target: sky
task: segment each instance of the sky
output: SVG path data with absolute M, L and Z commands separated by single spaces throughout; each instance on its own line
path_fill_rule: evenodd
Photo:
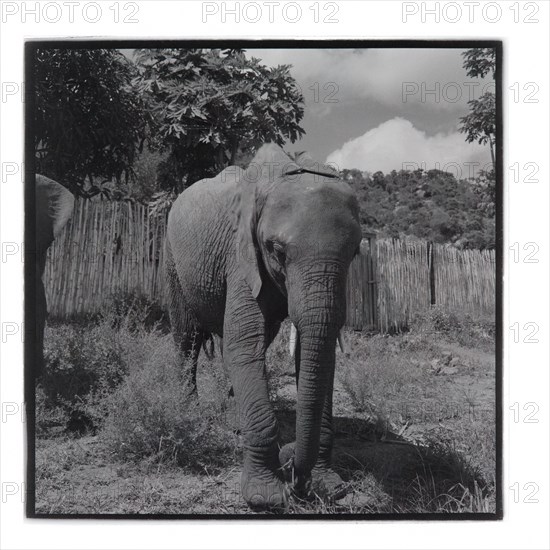
M 460 177 L 468 177 L 490 163 L 489 146 L 466 143 L 464 134 L 458 132 L 459 118 L 468 114 L 468 100 L 479 96 L 484 91 L 494 91 L 494 82 L 489 79 L 473 79 L 467 76 L 462 64 L 461 49 L 423 49 L 247 49 L 247 55 L 257 57 L 267 66 L 292 65 L 290 71 L 300 87 L 305 98 L 305 114 L 301 124 L 307 134 L 301 140 L 285 147 L 290 151 L 308 150 L 313 158 L 334 163 L 340 168 L 354 168 L 371 172 L 414 167 L 445 169 Z

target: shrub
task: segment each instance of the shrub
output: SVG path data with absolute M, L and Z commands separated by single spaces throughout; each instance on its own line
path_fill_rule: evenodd
M 104 325 L 99 325 L 87 327 L 75 327 L 67 325 L 56 327 L 54 331 L 48 328 L 45 343 L 46 368 L 42 381 L 43 388 L 49 398 L 70 399 L 76 395 L 81 396 L 104 384 L 112 388 L 121 380 L 125 370 L 125 364 L 123 354 L 115 333 Z
M 461 323 L 458 317 L 454 312 L 438 307 L 434 307 L 429 310 L 431 324 L 436 332 L 442 333 L 447 335 L 462 328 Z
M 72 431 L 83 431 L 97 428 L 98 415 L 90 413 L 102 396 L 112 390 L 122 379 L 127 369 L 124 350 L 117 338 L 117 334 L 104 324 L 85 327 L 65 325 L 46 329 L 45 346 L 45 359 L 46 367 L 40 382 L 44 396 L 42 405 L 53 410 L 60 407 L 64 409 L 67 419 L 66 428 Z
M 184 389 L 174 348 L 161 341 L 149 361 L 142 366 L 132 370 L 121 385 L 109 398 L 108 414 L 103 433 L 110 447 L 123 459 L 138 459 L 148 458 L 155 462 L 173 462 L 179 465 L 201 470 L 227 464 L 228 458 L 235 452 L 235 437 L 230 429 L 222 426 L 223 404 L 217 401 L 217 396 L 210 400 L 201 398 L 200 402 L 187 396 Z
M 450 310 L 439 306 L 433 306 L 429 309 L 416 315 L 412 324 L 411 332 L 423 333 L 429 337 L 435 334 L 443 335 L 447 340 L 455 342 L 466 347 L 481 348 L 491 352 L 494 347 L 496 326 L 494 318 L 488 317 L 474 316 L 468 313 Z
M 36 433 L 39 437 L 43 437 L 60 434 L 66 428 L 69 418 L 68 414 L 63 406 L 50 404 L 45 392 L 41 385 L 36 388 L 35 401 L 35 425 Z
M 149 330 L 159 330 L 166 334 L 170 329 L 169 317 L 167 311 L 156 301 L 139 292 L 119 292 L 111 295 L 109 299 L 105 302 L 99 313 L 99 319 L 111 322 L 111 327 L 118 330 L 122 325 L 131 331 L 142 329 Z
M 105 399 L 122 381 L 125 375 L 138 365 L 143 365 L 146 361 L 162 336 L 157 330 L 148 330 L 144 324 L 139 324 L 136 319 L 139 314 L 137 309 L 134 317 L 121 309 L 112 308 L 87 324 L 79 323 L 68 325 L 57 324 L 46 328 L 45 339 L 45 369 L 40 382 L 41 402 L 41 413 L 44 417 L 60 408 L 64 411 L 65 424 L 63 429 L 73 432 L 95 431 L 100 427 L 105 416 Z M 49 421 L 45 420 L 43 425 L 45 429 Z M 57 414 L 59 422 L 63 418 Z

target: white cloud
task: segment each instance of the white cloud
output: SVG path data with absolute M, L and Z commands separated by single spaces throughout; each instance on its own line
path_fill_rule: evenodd
M 490 153 L 488 147 L 465 142 L 465 136 L 455 131 L 447 134 L 438 133 L 432 137 L 414 127 L 411 122 L 402 118 L 394 118 L 383 123 L 362 135 L 347 142 L 339 149 L 331 153 L 327 158 L 327 162 L 335 163 L 339 168 L 354 168 L 371 172 L 381 171 L 386 173 L 392 170 L 412 169 L 416 166 L 427 170 L 435 168 L 452 172 L 456 176 L 465 178 L 477 173 L 480 168 L 489 169 Z M 467 163 L 476 163 L 473 167 Z

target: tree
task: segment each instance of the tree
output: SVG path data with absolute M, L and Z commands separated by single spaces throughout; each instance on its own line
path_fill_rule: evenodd
M 494 150 L 496 135 L 496 101 L 494 92 L 486 91 L 480 97 L 469 101 L 470 113 L 464 117 L 460 118 L 461 125 L 460 132 L 467 134 L 466 141 L 470 143 L 476 141 L 480 144 L 489 144 L 493 168 L 495 164 L 495 157 Z M 475 48 L 466 51 L 462 54 L 464 59 L 463 66 L 466 70 L 469 77 L 474 78 L 483 78 L 491 72 L 494 80 L 496 75 L 496 51 L 492 48 Z
M 473 48 L 461 53 L 464 59 L 463 66 L 467 71 L 467 76 L 474 78 L 484 78 L 487 74 L 492 73 L 493 80 L 495 78 L 496 68 L 496 50 L 493 48 Z
M 130 175 L 137 150 L 145 136 L 146 122 L 142 100 L 130 84 L 135 70 L 131 62 L 119 51 L 102 49 L 38 49 L 34 63 L 35 105 L 34 115 L 36 167 L 37 171 L 63 184 L 76 194 L 90 195 L 99 191 L 94 185 L 95 179 L 120 181 Z
M 305 133 L 299 125 L 304 113 L 303 96 L 289 72 L 289 65 L 267 68 L 256 58 L 247 59 L 243 50 L 235 49 L 222 50 L 196 49 L 142 49 L 135 52 L 140 74 L 134 81 L 137 90 L 147 100 L 154 118 L 152 134 L 156 136 L 151 142 L 152 147 L 170 153 L 159 169 L 159 183 L 162 188 L 179 192 L 199 179 L 212 176 L 230 164 L 246 165 L 260 144 L 271 141 L 283 146 L 288 139 L 293 143 Z

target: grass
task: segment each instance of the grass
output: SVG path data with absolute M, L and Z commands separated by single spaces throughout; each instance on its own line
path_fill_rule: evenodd
M 153 462 L 169 462 L 198 471 L 219 469 L 230 462 L 236 447 L 235 437 L 230 428 L 223 423 L 224 415 L 223 381 L 214 375 L 210 377 L 208 391 L 204 392 L 207 397 L 201 400 L 189 399 L 184 390 L 180 369 L 170 336 L 162 338 L 154 350 L 149 361 L 142 365 L 136 365 L 123 382 L 107 400 L 107 416 L 102 436 L 121 460 L 140 460 L 145 458 Z
M 37 390 L 37 433 L 48 433 L 50 429 L 80 433 L 95 432 L 101 428 L 106 417 L 107 398 L 131 372 L 135 365 L 142 365 L 146 363 L 163 332 L 160 324 L 149 324 L 150 308 L 134 296 L 128 297 L 126 306 L 116 295 L 108 306 L 100 314 L 88 319 L 76 319 L 69 323 L 52 322 L 46 327 L 44 352 L 47 367 Z
M 47 375 L 37 390 L 37 509 L 42 512 L 71 513 L 250 513 L 240 495 L 239 485 L 242 451 L 234 399 L 228 396 L 229 382 L 218 354 L 210 360 L 201 355 L 198 374 L 199 400 L 187 400 L 181 385 L 181 369 L 164 324 L 151 322 L 147 306 L 140 303 L 136 308 L 114 307 L 91 321 L 53 324 L 46 331 Z M 309 502 L 291 500 L 289 514 L 336 513 L 438 513 L 488 512 L 495 511 L 494 340 L 494 328 L 489 322 L 433 310 L 415 320 L 407 334 L 388 336 L 346 332 L 347 353 L 338 352 L 334 399 L 335 433 L 334 467 L 351 490 L 345 498 L 335 503 L 318 494 Z M 282 442 L 293 441 L 296 393 L 293 361 L 288 354 L 288 328 L 286 324 L 268 352 L 267 363 L 270 391 L 279 420 Z

